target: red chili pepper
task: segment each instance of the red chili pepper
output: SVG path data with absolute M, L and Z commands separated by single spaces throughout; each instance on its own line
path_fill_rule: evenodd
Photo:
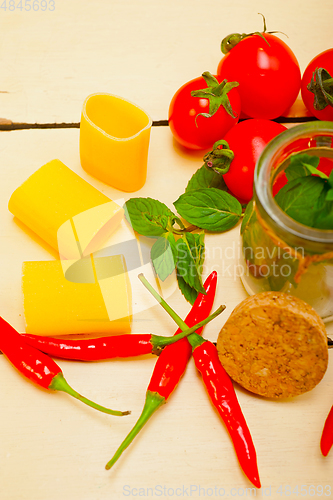
M 129 334 L 104 337 L 93 339 L 69 340 L 29 334 L 21 334 L 25 342 L 43 352 L 59 358 L 84 361 L 92 361 L 119 358 L 124 358 L 138 356 L 152 353 L 159 355 L 163 348 L 177 342 L 206 324 L 212 320 L 225 309 L 221 305 L 214 313 L 184 332 L 180 331 L 172 337 L 159 336 L 151 334 Z
M 193 355 L 197 367 L 202 374 L 204 382 L 208 390 L 210 398 L 222 417 L 233 441 L 239 462 L 243 470 L 252 483 L 259 488 L 261 487 L 258 472 L 256 454 L 252 439 L 244 417 L 240 408 L 231 380 L 225 371 L 220 362 L 217 351 L 214 345 L 194 333 L 188 336 L 187 341 L 192 345 L 193 351 Z M 159 295 L 144 277 L 140 277 L 141 281 L 173 319 L 182 330 L 186 329 L 187 325 Z
M 321 438 L 320 446 L 322 454 L 325 456 L 327 456 L 333 444 L 333 405 L 326 419 L 323 430 Z
M 102 412 L 114 415 L 120 416 L 129 414 L 130 412 L 115 411 L 104 407 L 97 404 L 84 397 L 71 388 L 64 377 L 60 367 L 47 355 L 41 352 L 33 347 L 26 344 L 22 336 L 8 323 L 0 316 L 0 349 L 10 362 L 27 378 L 43 388 L 62 391 L 67 393 L 86 404 Z
M 177 385 L 185 370 L 191 355 L 192 349 L 186 338 L 172 345 L 168 346 L 163 350 L 156 363 L 146 395 L 146 398 L 143 410 L 137 422 L 106 466 L 106 469 L 110 469 L 118 459 L 123 452 L 130 444 L 148 420 L 159 407 L 166 402 L 168 398 Z M 199 294 L 194 304 L 185 321 L 188 328 L 194 325 L 206 317 L 209 313 L 212 307 L 214 301 L 217 281 L 217 273 L 214 271 L 209 275 L 204 284 L 206 294 Z M 182 331 L 179 327 L 175 335 Z M 201 334 L 202 328 L 196 331 Z
M 231 380 L 229 376 L 223 367 L 219 359 L 216 347 L 210 342 L 203 339 L 195 334 L 188 336 L 188 341 L 191 343 L 193 350 L 192 354 L 197 368 L 201 374 L 211 400 L 224 422 L 231 438 L 237 455 L 238 460 L 244 472 L 248 478 L 257 488 L 261 488 L 257 463 L 256 453 L 252 438 L 241 409 Z

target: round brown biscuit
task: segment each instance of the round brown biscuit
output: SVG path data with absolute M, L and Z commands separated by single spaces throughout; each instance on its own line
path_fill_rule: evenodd
M 222 364 L 231 378 L 248 390 L 259 395 L 272 398 L 284 398 L 299 395 L 312 389 L 320 382 L 327 368 L 328 358 L 327 338 L 325 326 L 322 320 L 312 307 L 303 301 L 290 295 L 279 292 L 263 292 L 249 297 L 239 304 L 234 310 L 220 332 L 217 342 L 218 353 Z

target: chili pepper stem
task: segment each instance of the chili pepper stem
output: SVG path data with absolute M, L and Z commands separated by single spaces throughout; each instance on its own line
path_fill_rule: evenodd
M 146 399 L 144 407 L 142 412 L 139 418 L 134 426 L 117 450 L 113 457 L 105 466 L 106 470 L 109 470 L 115 463 L 121 455 L 130 444 L 148 420 L 153 414 L 161 405 L 165 403 L 165 398 L 161 396 L 156 392 L 152 392 L 148 390 L 146 395 Z
M 89 406 L 104 413 L 105 413 L 117 416 L 121 416 L 130 414 L 130 411 L 125 411 L 125 412 L 113 410 L 99 405 L 81 395 L 72 388 L 68 383 L 60 371 L 53 379 L 48 389 L 62 391 L 67 393 L 77 399 Z
M 185 332 L 188 328 L 185 322 L 178 315 L 166 302 L 155 290 L 146 279 L 143 274 L 139 274 L 139 278 L 144 285 L 156 299 L 165 310 L 172 318 L 181 330 Z M 194 345 L 199 345 L 206 341 L 198 335 L 194 333 L 187 336 L 188 341 L 190 342 L 193 348 L 194 348 L 193 342 L 197 344 Z M 225 306 L 221 306 L 223 311 L 225 308 Z
M 184 331 L 188 328 L 186 324 L 178 315 L 166 302 L 155 290 L 146 279 L 143 274 L 139 274 L 138 276 L 141 281 L 144 285 L 156 299 L 164 309 L 172 318 L 181 330 Z
M 192 351 L 197 347 L 206 342 L 207 342 L 205 339 L 198 335 L 193 335 L 193 334 L 188 336 L 188 340 L 192 347 Z
M 157 351 L 160 350 L 166 346 L 174 343 L 186 337 L 190 336 L 194 333 L 200 328 L 205 325 L 216 317 L 224 311 L 225 306 L 220 306 L 216 311 L 202 321 L 190 328 L 184 323 L 186 327 L 183 332 L 178 334 L 171 337 L 152 335 L 151 340 L 153 347 L 153 351 Z

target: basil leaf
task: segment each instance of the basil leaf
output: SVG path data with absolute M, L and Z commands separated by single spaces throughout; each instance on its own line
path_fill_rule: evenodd
M 212 169 L 208 168 L 204 165 L 196 171 L 192 176 L 187 185 L 185 192 L 187 192 L 203 188 L 209 188 L 214 187 L 226 191 L 227 187 L 224 180 L 222 175 L 217 173 Z
M 229 229 L 236 225 L 240 218 L 242 213 L 242 208 L 240 203 L 230 194 L 215 188 L 204 188 L 194 191 L 190 191 L 180 196 L 174 203 L 179 214 L 190 223 L 198 227 L 212 231 L 224 231 Z
M 179 288 L 185 299 L 193 305 L 198 295 L 198 292 L 193 288 L 189 286 L 181 276 L 177 274 L 177 279 Z
M 293 219 L 305 225 L 312 226 L 315 218 L 315 212 L 314 208 L 325 186 L 325 181 L 318 177 L 309 176 L 305 177 L 300 177 L 289 182 L 284 186 L 280 190 L 275 196 L 275 200 L 282 210 L 283 210 Z
M 172 233 L 166 233 L 159 237 L 156 241 L 152 247 L 150 256 L 154 267 L 157 274 L 163 282 L 175 269 L 176 244 L 174 236 Z
M 176 215 L 164 204 L 152 198 L 132 198 L 124 204 L 125 217 L 135 231 L 144 236 L 156 237 L 161 236 L 170 228 L 177 219 Z
M 200 268 L 203 261 L 203 257 L 204 247 L 203 242 L 199 235 L 194 235 L 190 233 L 185 233 L 176 241 L 177 253 L 177 274 L 191 287 L 197 291 L 205 294 L 206 293 L 201 280 Z

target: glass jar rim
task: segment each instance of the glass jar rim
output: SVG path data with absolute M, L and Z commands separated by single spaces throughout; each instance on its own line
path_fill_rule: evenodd
M 333 122 L 323 121 L 315 121 L 298 125 L 284 131 L 270 141 L 261 154 L 256 164 L 254 176 L 254 186 L 255 196 L 263 209 L 272 220 L 280 227 L 287 232 L 291 233 L 295 236 L 312 242 L 323 243 L 333 243 L 333 230 L 328 230 L 318 229 L 306 226 L 296 221 L 287 215 L 277 204 L 274 199 L 270 183 L 270 167 L 273 161 L 277 159 L 280 150 L 288 144 L 292 144 L 296 140 L 304 138 L 308 138 L 315 133 L 317 135 L 329 135 L 333 137 Z

